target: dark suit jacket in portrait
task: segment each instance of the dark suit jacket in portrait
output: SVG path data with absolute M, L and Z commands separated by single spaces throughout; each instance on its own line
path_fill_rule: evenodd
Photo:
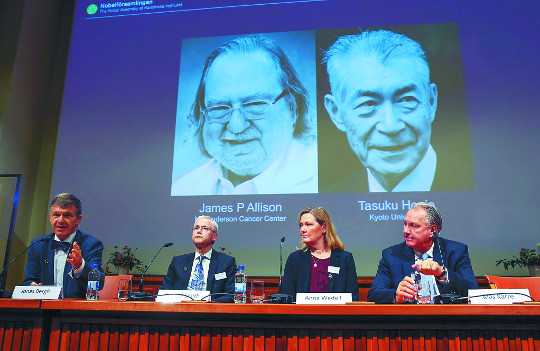
M 330 262 L 329 266 L 340 267 L 339 274 L 333 273 L 329 273 L 328 286 L 329 293 L 352 293 L 352 301 L 358 301 L 359 297 L 359 292 L 356 269 L 352 253 L 338 249 L 333 249 L 331 253 Z M 292 296 L 295 301 L 297 293 L 310 293 L 311 263 L 311 251 L 297 250 L 289 255 L 285 268 L 282 287 L 282 292 Z
M 104 279 L 104 273 L 102 267 L 102 260 L 103 246 L 102 242 L 93 236 L 77 230 L 76 234 L 73 241 L 77 243 L 81 250 L 85 265 L 79 278 L 75 277 L 75 274 L 69 274 L 72 269 L 72 265 L 66 261 L 64 270 L 63 289 L 63 297 L 68 298 L 85 298 L 87 288 L 88 276 L 93 264 L 98 264 L 100 275 L 99 289 L 103 289 Z M 24 271 L 25 275 L 25 279 L 21 285 L 29 285 L 33 282 L 40 283 L 43 285 L 55 285 L 54 278 L 54 257 L 55 251 L 52 247 L 52 242 L 55 235 L 52 233 L 33 240 L 32 243 L 45 237 L 50 236 L 51 240 L 42 242 L 38 242 L 31 247 L 28 252 L 28 260 Z
M 376 276 L 367 295 L 369 301 L 380 303 L 392 303 L 398 284 L 402 281 L 405 276 L 410 276 L 413 271 L 412 266 L 415 262 L 415 256 L 414 251 L 403 242 L 383 250 L 382 258 L 379 264 Z M 437 280 L 437 286 L 440 293 L 449 293 L 454 292 L 464 296 L 468 296 L 468 289 L 477 289 L 478 287 L 472 268 L 468 252 L 468 247 L 461 243 L 443 238 L 439 238 L 441 250 L 444 254 L 444 265 L 448 271 L 447 278 L 448 284 L 440 284 Z M 433 260 L 442 265 L 441 253 L 435 243 L 433 253 Z
M 234 284 L 234 280 L 236 272 L 236 265 L 234 257 L 213 250 L 212 253 L 207 280 L 207 289 L 211 294 L 226 293 L 230 294 L 216 297 L 212 296 L 212 300 L 216 302 L 233 302 L 235 289 Z M 195 253 L 191 253 L 173 257 L 167 273 L 160 289 L 167 290 L 186 290 L 188 286 L 193 264 Z M 216 280 L 216 274 L 225 273 L 226 277 L 222 279 Z

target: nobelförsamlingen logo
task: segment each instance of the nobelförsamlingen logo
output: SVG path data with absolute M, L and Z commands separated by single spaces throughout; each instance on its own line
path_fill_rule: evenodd
M 94 4 L 92 4 L 87 7 L 87 12 L 90 16 L 91 15 L 95 14 L 98 10 L 98 6 Z

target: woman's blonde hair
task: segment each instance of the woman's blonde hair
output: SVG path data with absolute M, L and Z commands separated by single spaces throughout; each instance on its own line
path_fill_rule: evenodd
M 302 215 L 309 213 L 314 216 L 316 220 L 321 226 L 326 223 L 325 241 L 330 250 L 336 248 L 344 250 L 344 245 L 338 236 L 335 228 L 332 222 L 329 214 L 325 208 L 321 207 L 310 207 L 312 208 L 307 208 L 301 211 L 299 215 L 299 222 L 300 222 Z M 304 250 L 308 250 L 308 245 L 303 242 L 300 249 Z

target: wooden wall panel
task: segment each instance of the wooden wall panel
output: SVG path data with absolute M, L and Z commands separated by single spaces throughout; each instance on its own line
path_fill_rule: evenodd
M 209 350 L 211 350 L 212 340 L 211 331 L 210 333 L 210 328 L 206 327 L 202 327 L 200 331 L 201 338 L 200 345 L 200 349 Z
M 149 325 L 144 325 L 140 327 L 139 332 L 139 336 L 138 349 L 134 349 L 134 350 L 143 351 L 149 350 L 150 329 Z M 110 348 L 112 349 L 110 350 L 116 350 L 114 349 Z
M 323 351 L 331 351 L 332 349 L 332 342 L 331 331 L 326 329 L 321 329 L 323 330 L 316 330 L 316 332 L 320 333 L 321 337 L 320 338 L 321 341 L 320 346 L 320 350 Z
M 179 351 L 180 349 L 180 329 L 178 328 L 171 328 L 170 335 L 170 351 Z
M 247 328 L 243 329 L 243 345 L 242 350 L 251 351 L 255 350 L 254 349 L 254 329 L 250 328 Z
M 159 329 L 159 350 L 170 350 L 169 346 L 170 338 L 171 340 L 170 330 L 168 326 L 161 326 Z
M 118 350 L 121 351 L 128 351 L 129 341 L 129 326 L 127 325 L 122 324 L 120 325 L 119 342 L 119 346 Z
M 32 327 L 31 323 L 27 322 L 25 324 L 22 341 L 21 348 L 21 350 L 30 350 L 30 345 L 31 345 L 30 341 L 32 340 Z
M 90 336 L 88 349 L 91 351 L 97 351 L 99 350 L 100 340 L 100 325 L 98 324 L 91 324 L 90 327 Z M 102 339 L 102 342 L 108 342 L 108 338 L 106 341 Z
M 27 350 L 37 351 L 40 349 L 42 333 L 42 326 L 43 322 L 41 317 L 21 316 L 7 316 L 0 316 L 0 350 L 10 351 Z
M 222 334 L 222 342 L 221 346 L 223 351 L 231 351 L 233 350 L 232 345 L 232 329 L 230 328 L 216 328 L 217 332 L 221 332 Z
M 14 330 L 12 344 L 12 349 L 15 350 L 20 350 L 21 348 L 22 337 L 23 333 L 23 329 L 24 323 L 21 321 L 16 321 L 14 324 Z
M 421 325 L 404 325 L 384 329 L 384 326 L 349 325 L 344 328 L 330 325 L 327 329 L 313 325 L 304 328 L 301 324 L 292 324 L 280 326 L 273 325 L 265 328 L 263 324 L 255 324 L 235 322 L 231 327 L 220 326 L 218 322 L 199 322 L 192 325 L 188 322 L 169 320 L 127 321 L 111 319 L 85 319 L 85 323 L 76 323 L 75 319 L 54 317 L 60 319 L 53 323 L 53 328 L 59 328 L 59 343 L 52 340 L 51 345 L 57 345 L 54 350 L 162 350 L 191 350 L 272 351 L 279 350 L 302 351 L 345 351 L 366 350 L 399 351 L 440 350 L 444 351 L 465 350 L 483 351 L 496 350 L 515 350 L 540 351 L 540 331 L 532 329 L 528 330 L 515 330 L 511 328 L 496 330 L 485 330 L 480 327 L 470 330 L 466 326 L 453 328 Z M 4 324 L 3 345 L 7 351 L 15 344 L 17 350 L 22 348 L 26 323 L 19 323 L 6 329 Z
M 254 329 L 254 351 L 264 351 L 265 349 L 265 342 L 264 337 L 265 339 L 265 333 L 264 329 L 258 328 L 259 329 Z
M 110 330 L 112 326 L 113 325 L 111 325 L 106 324 L 101 326 L 99 337 L 98 351 L 105 351 L 109 350 L 110 334 Z
M 120 332 L 119 325 L 112 324 L 110 328 L 109 333 L 109 350 L 115 350 L 115 351 L 119 349 L 119 338 Z
M 11 346 L 13 338 L 14 323 L 15 322 L 11 321 L 6 323 L 5 328 L 4 335 L 3 339 L 2 350 L 12 350 Z
M 277 349 L 276 345 L 277 341 L 276 333 L 274 329 L 270 328 L 266 329 L 264 329 L 264 336 L 265 340 L 264 349 L 266 351 L 276 351 Z
M 82 351 L 87 351 L 89 350 L 90 334 L 90 325 L 85 323 L 80 325 L 80 333 L 79 350 Z
M 59 350 L 63 351 L 75 349 L 80 349 L 81 331 L 81 327 L 79 323 L 75 323 L 71 325 L 62 325 L 62 333 L 60 339 L 60 344 L 52 341 L 56 339 L 54 335 L 51 334 L 51 342 L 49 346 L 49 350 Z
M 5 327 L 6 323 L 2 321 L 0 321 L 0 345 L 3 345 L 3 343 L 5 332 Z

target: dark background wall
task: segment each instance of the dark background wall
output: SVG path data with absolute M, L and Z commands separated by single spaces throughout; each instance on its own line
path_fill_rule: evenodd
M 11 252 L 16 253 L 22 250 L 37 233 L 41 234 L 47 231 L 47 210 L 58 123 L 58 113 L 65 61 L 67 38 L 69 34 L 71 6 L 70 1 L 52 0 L 23 0 L 17 1 L 1 0 L 0 10 L 0 174 L 22 174 L 21 196 Z M 7 286 L 8 290 L 21 281 L 25 262 L 24 256 L 10 268 Z

